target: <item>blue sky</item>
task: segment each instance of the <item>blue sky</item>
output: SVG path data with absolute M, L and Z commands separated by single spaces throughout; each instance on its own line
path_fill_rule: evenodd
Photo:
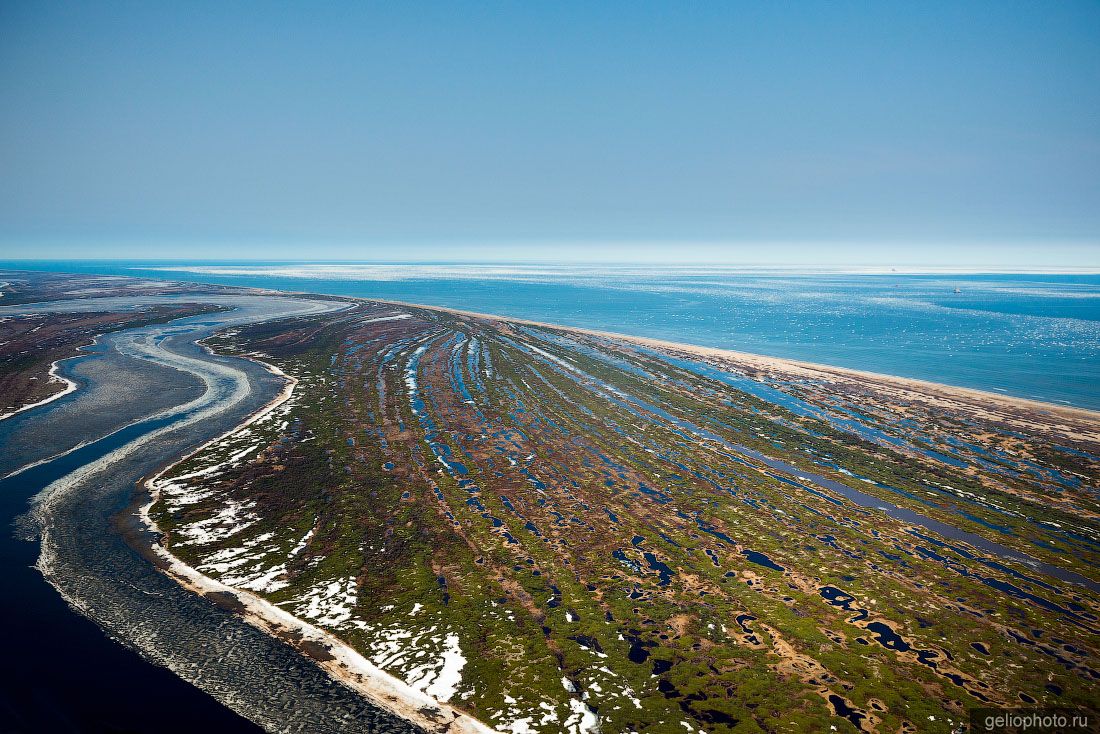
M 0 245 L 5 257 L 77 257 L 612 260 L 981 265 L 1100 267 L 1100 2 L 567 3 L 146 3 L 3 3 L 0 7 Z

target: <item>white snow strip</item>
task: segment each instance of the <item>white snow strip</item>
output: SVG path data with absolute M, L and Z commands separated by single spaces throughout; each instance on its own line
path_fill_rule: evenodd
M 412 318 L 412 314 L 396 314 L 398 315 L 393 315 L 374 318 L 361 321 L 360 324 L 366 324 Z
M 15 410 L 0 415 L 0 421 L 9 418 L 17 414 L 49 403 L 59 399 L 71 393 L 76 390 L 78 386 L 76 382 L 62 376 L 58 372 L 59 362 L 65 360 L 57 360 L 52 363 L 48 373 L 51 382 L 58 382 L 65 383 L 65 388 L 60 392 L 54 394 L 44 399 L 31 404 L 25 405 Z

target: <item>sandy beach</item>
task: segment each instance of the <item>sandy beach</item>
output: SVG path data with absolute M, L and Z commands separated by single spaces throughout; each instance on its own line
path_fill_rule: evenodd
M 1062 405 L 970 388 L 948 385 L 936 382 L 738 351 L 537 321 L 444 307 L 422 305 L 398 301 L 374 300 L 372 302 L 444 312 L 457 315 L 589 335 L 631 343 L 691 358 L 722 362 L 749 375 L 773 373 L 782 374 L 791 379 L 819 380 L 845 384 L 861 389 L 873 387 L 900 399 L 936 404 L 943 407 L 968 411 L 987 418 L 1001 420 L 1020 429 L 1054 431 L 1068 437 L 1100 444 L 1100 411 Z

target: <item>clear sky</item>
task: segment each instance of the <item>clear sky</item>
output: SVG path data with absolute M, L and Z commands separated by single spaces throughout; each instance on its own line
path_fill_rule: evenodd
M 1100 267 L 1100 2 L 637 2 L 380 3 L 30 2 L 0 2 L 0 257 L 81 257 L 419 259 L 625 259 L 760 262 L 1037 265 Z

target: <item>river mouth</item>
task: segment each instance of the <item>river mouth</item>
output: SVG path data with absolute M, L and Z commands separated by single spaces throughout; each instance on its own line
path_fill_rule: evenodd
M 78 368 L 82 360 L 95 358 L 108 373 L 132 369 L 136 358 L 160 369 L 159 382 L 135 373 L 127 400 L 141 406 L 148 396 L 149 411 L 122 426 L 108 427 L 101 421 L 83 435 L 81 422 L 68 422 L 63 429 L 49 419 L 65 410 L 79 414 L 83 397 L 95 394 L 93 381 L 41 411 L 30 411 L 5 429 L 5 445 L 33 447 L 5 461 L 25 468 L 0 480 L 0 573 L 6 599 L 0 610 L 8 635 L 7 658 L 20 664 L 3 666 L 0 718 L 10 731 L 105 732 L 255 732 L 269 730 L 337 731 L 356 723 L 361 731 L 410 732 L 415 730 L 372 706 L 287 645 L 254 628 L 229 611 L 178 586 L 127 544 L 119 525 L 139 480 L 243 421 L 279 393 L 284 382 L 256 362 L 210 355 L 195 342 L 228 325 L 332 309 L 333 305 L 291 298 L 239 298 L 234 311 L 121 332 L 103 337 L 93 354 L 64 363 L 66 371 Z M 168 383 L 179 388 L 178 403 L 170 408 L 153 397 Z

